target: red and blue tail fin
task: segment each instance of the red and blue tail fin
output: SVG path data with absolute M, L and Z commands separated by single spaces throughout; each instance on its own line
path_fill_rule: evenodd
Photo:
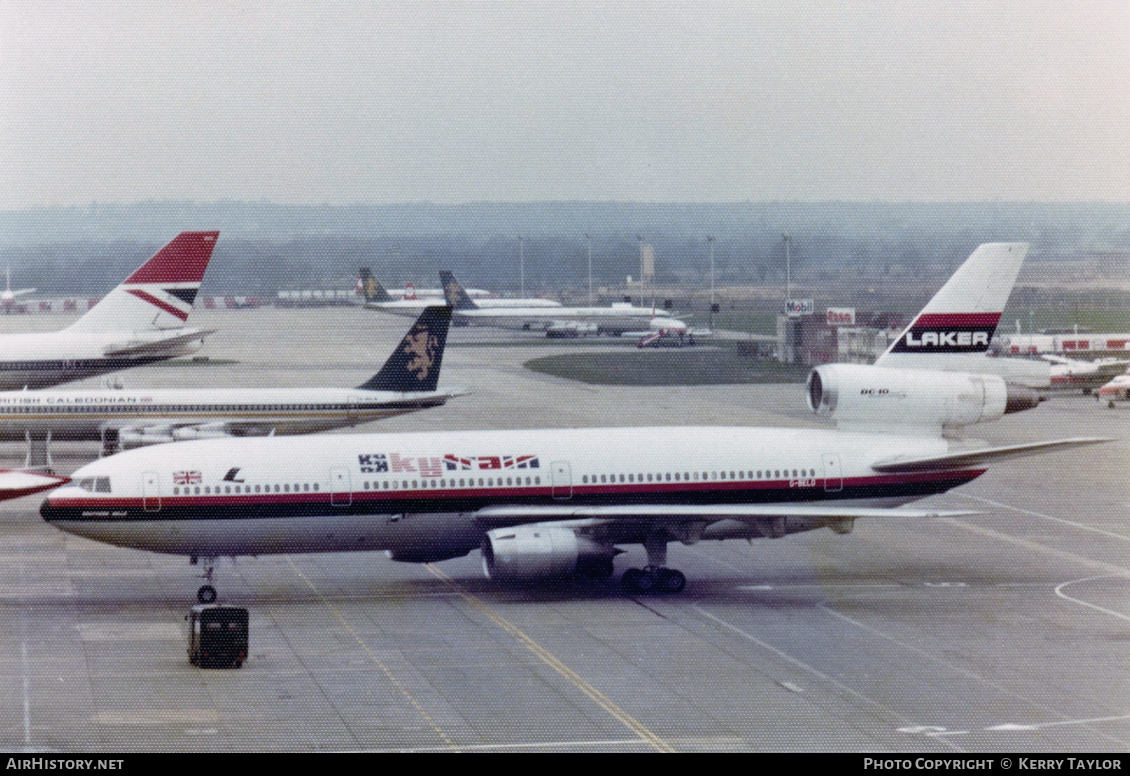
M 181 233 L 136 270 L 68 329 L 73 332 L 90 333 L 156 330 L 182 327 L 186 322 L 212 254 L 219 231 Z

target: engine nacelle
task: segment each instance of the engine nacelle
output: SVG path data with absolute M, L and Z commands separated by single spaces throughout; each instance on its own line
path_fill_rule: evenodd
M 141 429 L 121 429 L 118 433 L 118 442 L 122 450 L 126 450 L 149 445 L 169 443 L 173 442 L 172 429 L 168 425 L 158 427 L 149 427 Z
M 491 530 L 487 532 L 482 541 L 481 547 L 484 574 L 490 579 L 523 579 L 570 574 L 576 571 L 580 563 L 601 559 L 611 560 L 615 553 L 614 549 L 577 535 L 570 528 L 532 524 Z
M 1006 383 L 1003 379 L 994 375 L 926 370 L 895 369 L 851 364 L 828 364 L 814 368 L 807 379 L 807 398 L 809 406 L 816 414 L 834 419 L 837 423 L 863 427 L 908 426 L 932 430 L 940 428 L 957 428 L 1000 418 L 1005 414 L 1032 408 L 1040 401 L 1037 393 L 1031 389 Z
M 214 439 L 228 437 L 230 434 L 225 424 L 220 423 L 216 424 L 208 424 L 200 426 L 188 426 L 175 429 L 172 433 L 172 436 L 175 441 L 183 441 L 205 439 Z

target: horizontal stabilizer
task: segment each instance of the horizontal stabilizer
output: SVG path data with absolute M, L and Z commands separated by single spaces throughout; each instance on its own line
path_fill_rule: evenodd
M 641 504 L 605 506 L 509 506 L 487 507 L 475 513 L 476 518 L 489 522 L 507 523 L 513 521 L 545 520 L 608 519 L 633 519 L 678 518 L 713 520 L 724 519 L 747 520 L 770 517 L 801 517 L 837 520 L 861 518 L 927 518 L 971 516 L 979 513 L 975 511 L 837 506 L 825 506 L 818 504 L 783 505 L 779 504 L 728 504 L 706 505 Z
M 870 467 L 879 473 L 900 473 L 927 470 L 968 468 L 983 465 L 993 461 L 1016 458 L 1113 441 L 1106 438 L 1074 438 L 1067 439 L 964 451 L 935 456 L 915 457 L 899 457 L 873 463 Z
M 160 357 L 171 349 L 186 345 L 213 333 L 216 330 L 204 330 L 203 329 L 173 329 L 170 333 L 180 331 L 181 333 L 159 339 L 143 339 L 106 345 L 102 354 L 107 357 L 137 357 L 156 356 Z

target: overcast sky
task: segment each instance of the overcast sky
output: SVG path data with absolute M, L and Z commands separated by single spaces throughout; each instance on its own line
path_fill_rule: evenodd
M 745 200 L 1130 200 L 1130 1 L 830 2 L 544 2 L 193 2 L 0 0 L 0 208 L 157 200 L 256 200 L 315 204 L 559 200 L 722 201 Z

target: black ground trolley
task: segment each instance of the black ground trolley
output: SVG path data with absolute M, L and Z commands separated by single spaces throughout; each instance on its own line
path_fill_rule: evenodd
M 241 607 L 216 604 L 192 606 L 187 618 L 189 622 L 189 660 L 192 665 L 204 668 L 239 668 L 246 659 L 248 651 L 248 610 Z

